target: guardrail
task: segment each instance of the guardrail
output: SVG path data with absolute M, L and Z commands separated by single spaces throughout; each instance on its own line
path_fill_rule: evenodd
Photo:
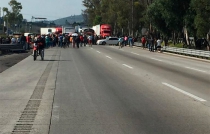
M 16 51 L 26 51 L 23 49 L 23 45 L 19 44 L 0 44 L 0 51 L 13 51 L 11 52 Z
M 194 56 L 205 58 L 210 58 L 210 51 L 198 50 L 193 49 L 181 48 L 175 47 L 163 46 L 161 49 L 162 51 L 175 53 L 177 54 L 181 54 L 185 55 Z M 138 42 L 135 42 L 134 45 L 137 46 L 142 47 L 142 44 Z
M 134 42 L 134 46 L 138 46 L 142 47 L 142 43 L 138 42 Z
M 210 58 L 210 51 L 206 51 L 200 50 L 190 49 L 182 48 L 172 47 L 164 46 L 163 48 L 162 46 L 162 51 L 171 52 L 179 54 L 182 54 L 187 55 L 200 57 L 205 58 Z

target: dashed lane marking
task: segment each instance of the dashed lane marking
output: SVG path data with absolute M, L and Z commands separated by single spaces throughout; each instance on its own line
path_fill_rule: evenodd
M 122 64 L 122 65 L 131 69 L 132 69 L 134 68 L 130 66 L 125 64 Z
M 150 58 L 157 61 L 162 61 L 162 60 L 154 58 Z
M 107 56 L 106 55 L 107 58 L 112 59 L 111 57 Z
M 132 52 L 131 53 L 136 55 L 140 55 L 140 54 Z
M 199 97 L 187 92 L 176 87 L 167 83 L 165 83 L 163 82 L 162 84 L 173 89 L 182 93 L 186 95 L 199 101 L 205 102 L 206 100 L 203 99 Z
M 205 73 L 206 71 L 201 70 L 194 68 L 189 67 L 185 67 L 185 68 L 197 71 Z
M 98 51 L 96 52 L 100 53 L 102 52 Z

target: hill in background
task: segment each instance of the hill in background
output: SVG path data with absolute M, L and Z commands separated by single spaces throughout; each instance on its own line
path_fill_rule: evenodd
M 55 20 L 54 21 L 55 24 L 58 25 L 67 25 L 75 23 L 73 22 L 78 22 L 79 23 L 84 22 L 84 19 L 82 15 L 74 15 L 67 17 Z

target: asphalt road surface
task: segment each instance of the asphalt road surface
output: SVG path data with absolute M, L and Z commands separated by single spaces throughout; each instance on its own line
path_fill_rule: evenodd
M 196 60 L 159 53 L 153 53 L 137 48 L 131 48 L 127 47 L 122 49 L 114 46 L 95 46 L 91 47 L 82 47 L 78 49 L 69 48 L 65 49 L 57 48 L 48 49 L 45 53 L 45 61 L 33 61 L 31 56 L 25 59 L 14 66 L 0 73 L 0 133 L 11 133 L 16 134 L 20 133 L 43 134 L 136 134 L 209 134 L 210 132 L 210 70 L 210 63 Z

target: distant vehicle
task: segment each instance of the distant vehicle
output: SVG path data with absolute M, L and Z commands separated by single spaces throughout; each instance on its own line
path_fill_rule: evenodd
M 24 36 L 35 35 L 32 33 L 24 33 Z
M 73 27 L 64 27 L 63 25 L 62 30 L 62 34 L 68 34 L 75 33 L 75 28 Z
M 88 29 L 83 29 L 83 33 L 81 34 L 88 35 L 94 35 L 94 30 L 90 28 L 86 28 Z
M 52 34 L 56 32 L 56 28 L 40 28 L 40 34 L 43 35 Z
M 68 27 L 62 26 L 60 27 L 56 27 L 55 30 L 56 28 L 55 33 L 58 34 L 64 34 L 69 35 L 73 33 L 75 33 L 75 28 L 73 27 Z
M 105 39 L 98 40 L 96 44 L 99 45 L 107 45 L 105 44 L 112 45 L 118 45 L 119 41 L 120 40 L 116 37 L 108 37 Z
M 85 26 L 81 26 L 78 28 L 78 32 L 82 34 L 83 33 L 85 29 L 90 29 L 92 27 Z
M 91 28 L 96 32 L 94 33 L 98 36 L 102 36 L 100 37 L 105 38 L 111 36 L 112 31 L 111 26 L 112 25 L 106 24 L 102 24 L 100 25 L 96 25 Z
M 58 34 L 62 34 L 62 27 L 56 27 L 56 29 L 55 33 Z

